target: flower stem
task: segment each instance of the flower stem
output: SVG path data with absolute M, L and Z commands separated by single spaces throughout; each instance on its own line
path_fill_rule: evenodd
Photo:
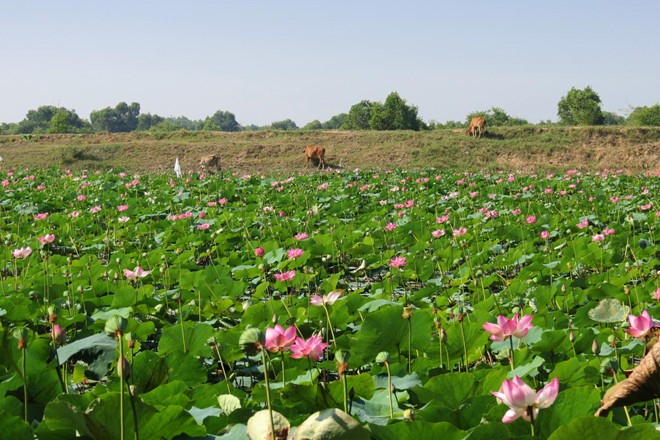
M 274 425 L 274 421 L 272 409 L 271 404 L 271 400 L 268 375 L 266 354 L 263 346 L 261 349 L 263 366 L 264 368 L 264 377 L 266 388 L 266 398 L 270 421 L 270 428 L 272 440 L 276 440 L 275 436 Z
M 118 370 L 120 382 L 120 439 L 124 440 L 125 436 L 124 423 L 124 376 L 125 372 L 123 363 L 124 361 L 123 338 L 121 333 L 118 338 L 119 346 L 119 361 L 122 366 L 122 370 L 120 373 Z
M 323 303 L 323 307 L 325 311 L 327 319 L 328 326 L 332 335 L 333 343 L 335 350 L 337 349 L 336 339 L 335 336 L 333 327 L 331 321 L 330 317 L 329 312 L 325 303 Z
M 408 324 L 408 374 L 412 374 L 412 359 L 411 355 L 412 343 L 412 327 L 411 318 L 407 318 Z
M 387 370 L 388 380 L 388 384 L 389 406 L 390 418 L 393 418 L 393 404 L 392 399 L 391 378 L 391 373 L 389 365 L 389 362 L 385 362 L 385 365 Z
M 510 364 L 511 370 L 514 370 L 515 366 L 514 365 L 514 352 L 512 336 L 509 336 L 510 346 L 510 353 L 509 351 L 510 357 Z
M 23 386 L 24 408 L 24 418 L 25 422 L 28 422 L 28 400 L 27 381 L 26 358 L 27 353 L 26 348 L 23 348 L 22 370 L 23 378 Z
M 350 415 L 348 408 L 348 386 L 346 374 L 342 374 L 343 391 L 344 403 L 344 412 L 348 413 Z
M 468 369 L 468 356 L 467 351 L 466 342 L 463 324 L 463 320 L 460 320 L 460 326 L 462 339 L 464 355 L 465 370 L 467 373 Z M 460 368 L 459 366 L 459 370 L 460 372 Z

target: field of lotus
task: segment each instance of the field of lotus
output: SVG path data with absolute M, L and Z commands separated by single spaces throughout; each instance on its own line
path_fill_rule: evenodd
M 331 439 L 479 439 L 548 438 L 652 439 L 660 437 L 660 323 L 660 226 L 660 176 L 609 171 L 535 176 L 510 174 L 352 171 L 295 176 L 284 179 L 258 176 L 131 176 L 124 173 L 1 169 L 0 221 L 4 248 L 0 268 L 0 335 L 0 426 L 6 439 L 167 439 L 178 438 L 219 439 Z

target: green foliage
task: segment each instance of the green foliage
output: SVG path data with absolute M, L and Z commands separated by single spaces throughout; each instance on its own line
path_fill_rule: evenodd
M 59 107 L 51 106 L 42 106 L 37 109 L 28 111 L 25 118 L 13 127 L 13 133 L 20 134 L 59 133 L 72 133 L 84 131 L 86 124 L 74 111 Z
M 656 104 L 649 107 L 637 107 L 633 109 L 628 118 L 627 123 L 634 126 L 660 126 L 660 104 Z
M 276 130 L 282 130 L 286 131 L 297 130 L 298 128 L 294 121 L 293 122 L 290 118 L 285 120 L 273 122 L 270 126 L 271 129 Z
M 138 131 L 144 131 L 149 130 L 156 126 L 164 121 L 163 117 L 157 115 L 153 115 L 149 113 L 143 113 L 138 116 L 138 123 L 136 129 Z
M 212 130 L 219 131 L 234 132 L 239 131 L 239 125 L 233 113 L 226 111 L 221 111 L 219 110 L 211 116 L 206 119 L 204 126 L 204 130 Z
M 109 107 L 97 111 L 93 111 L 90 115 L 90 121 L 95 132 L 127 132 L 134 131 L 138 125 L 138 117 L 140 113 L 140 103 L 133 102 L 130 106 L 124 102 L 119 102 L 114 109 Z
M 370 129 L 370 123 L 374 109 L 380 105 L 379 103 L 366 100 L 364 100 L 352 106 L 343 125 L 341 127 L 342 129 L 351 130 L 366 130 Z
M 323 126 L 319 120 L 315 120 L 310 122 L 301 128 L 304 130 L 319 130 L 323 129 Z
M 53 116 L 50 121 L 48 133 L 65 133 L 69 132 L 69 125 L 68 121 L 69 117 L 69 113 L 65 109 L 60 109 Z
M 581 90 L 574 87 L 569 91 L 567 95 L 561 98 L 558 104 L 558 115 L 561 123 L 567 125 L 603 125 L 604 119 L 601 107 L 601 101 L 599 96 L 589 85 L 585 89 Z
M 405 100 L 402 99 L 397 92 L 392 92 L 386 99 L 384 105 L 375 107 L 371 113 L 370 128 L 376 130 L 412 130 L 417 131 L 428 128 L 418 117 L 418 111 L 417 107 L 407 105 Z
M 626 118 L 622 116 L 612 112 L 602 111 L 603 117 L 603 125 L 610 125 L 608 126 L 617 125 L 622 125 L 626 123 Z
M 322 128 L 328 130 L 339 129 L 346 121 L 348 117 L 348 113 L 341 113 L 332 117 L 327 121 L 322 124 Z

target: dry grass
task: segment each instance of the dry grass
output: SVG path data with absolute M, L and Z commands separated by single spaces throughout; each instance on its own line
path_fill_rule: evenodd
M 501 170 L 532 172 L 572 168 L 590 170 L 608 168 L 625 169 L 631 173 L 660 170 L 660 128 L 624 128 L 602 127 L 571 128 L 513 127 L 489 129 L 484 139 L 471 139 L 461 130 L 441 130 L 429 132 L 272 131 L 229 133 L 215 132 L 133 133 L 121 134 L 0 136 L 0 153 L 6 166 L 31 167 L 66 167 L 88 169 L 121 169 L 137 173 L 170 172 L 178 155 L 183 169 L 198 169 L 197 162 L 202 155 L 213 153 L 220 155 L 223 168 L 231 172 L 277 174 L 305 171 L 314 172 L 314 167 L 306 165 L 303 151 L 305 146 L 315 144 L 326 147 L 326 160 L 331 167 L 378 169 L 393 168 L 415 169 L 434 168 L 446 169 Z

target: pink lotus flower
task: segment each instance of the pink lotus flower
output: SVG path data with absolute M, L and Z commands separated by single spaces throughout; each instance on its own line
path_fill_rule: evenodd
M 317 361 L 319 361 L 324 349 L 329 345 L 326 343 L 322 342 L 322 337 L 319 335 L 314 335 L 306 340 L 297 336 L 294 344 L 290 346 L 291 352 L 292 350 L 291 358 L 298 359 L 305 357 Z
M 544 230 L 540 233 L 540 237 L 543 239 L 548 239 L 550 235 L 548 231 Z
M 81 194 L 82 195 L 78 195 L 77 198 L 78 201 L 84 201 L 86 198 L 86 196 Z
M 29 246 L 28 247 L 16 249 L 12 251 L 12 256 L 17 259 L 23 259 L 27 258 L 31 254 L 32 250 Z
M 391 222 L 385 226 L 385 228 L 387 231 L 391 231 L 395 229 L 396 229 L 397 225 Z
M 66 333 L 59 324 L 54 324 L 51 330 L 51 338 L 56 345 L 59 346 L 63 345 L 66 339 Z
M 92 213 L 96 213 L 100 212 L 102 208 L 101 207 L 100 205 L 97 205 L 89 209 L 89 212 Z
M 406 257 L 398 256 L 391 259 L 389 265 L 393 268 L 400 268 L 405 266 L 406 264 Z
M 526 336 L 528 332 L 533 326 L 531 323 L 533 317 L 529 315 L 525 315 L 519 319 L 517 313 L 510 319 L 503 315 L 499 315 L 497 318 L 498 324 L 487 322 L 482 325 L 484 329 L 491 334 L 490 339 L 493 341 L 502 341 L 510 337 L 514 336 L 518 338 L 522 338 Z
M 117 205 L 117 209 L 120 213 L 121 212 L 128 210 L 128 205 L 119 205 L 118 207 Z
M 278 273 L 274 274 L 275 279 L 278 281 L 284 282 L 292 280 L 295 276 L 296 275 L 296 271 L 295 270 L 291 270 L 283 273 Z
M 118 223 L 124 223 L 128 222 L 130 218 L 126 216 L 121 216 L 123 217 L 119 217 L 117 220 Z
M 524 420 L 530 422 L 537 417 L 539 410 L 543 408 L 547 408 L 553 404 L 557 396 L 559 389 L 559 383 L 557 377 L 551 381 L 540 391 L 536 392 L 517 376 L 510 380 L 505 380 L 498 392 L 490 392 L 502 403 L 506 404 L 510 409 L 507 411 L 502 419 L 502 423 L 510 423 L 522 416 Z
M 42 220 L 47 218 L 49 214 L 47 213 L 39 213 L 34 216 L 34 220 L 37 221 Z
M 466 234 L 468 228 L 462 227 L 461 228 L 452 230 L 452 233 L 454 237 L 458 237 L 463 235 Z
M 537 222 L 537 218 L 533 215 L 526 217 L 526 223 L 529 224 L 533 224 Z
M 52 243 L 55 239 L 55 235 L 53 234 L 48 234 L 44 236 L 38 238 L 38 241 L 42 244 Z
M 431 232 L 431 235 L 436 239 L 441 237 L 445 235 L 445 230 L 443 229 L 438 229 L 440 230 L 435 230 Z
M 603 231 L 603 235 L 608 236 L 606 235 L 611 235 L 615 234 L 615 229 L 613 228 L 605 228 Z
M 127 279 L 131 280 L 135 280 L 138 278 L 143 278 L 150 274 L 153 271 L 146 271 L 141 268 L 142 267 L 138 265 L 135 269 L 136 270 L 132 271 L 128 269 L 124 269 L 124 274 Z
M 80 217 L 78 216 L 80 215 L 78 211 L 74 211 L 69 214 L 69 217 L 74 218 Z
M 601 242 L 605 240 L 605 235 L 603 234 L 596 234 L 592 237 L 592 241 L 595 242 Z
M 304 232 L 300 233 L 299 233 L 294 236 L 295 239 L 300 241 L 304 240 L 308 238 L 308 234 Z
M 576 224 L 576 225 L 578 229 L 582 229 L 586 228 L 589 224 L 588 220 L 583 220 Z
M 197 225 L 197 229 L 201 230 L 205 230 L 209 229 L 210 225 L 209 223 L 204 223 Z
M 658 287 L 654 292 L 653 294 L 654 298 L 656 301 L 660 301 L 660 287 Z
M 281 325 L 277 324 L 272 328 L 267 328 L 265 336 L 265 348 L 271 352 L 279 352 L 288 350 L 291 345 L 296 339 L 296 329 L 293 325 L 285 330 Z
M 310 300 L 311 305 L 317 306 L 330 305 L 334 304 L 339 297 L 341 296 L 341 292 L 337 291 L 333 291 L 324 296 L 317 295 L 313 295 Z
M 443 215 L 445 216 L 437 217 L 436 219 L 436 223 L 441 224 L 449 220 L 449 215 Z
M 654 323 L 653 319 L 649 315 L 648 311 L 644 310 L 640 316 L 629 315 L 628 318 L 630 324 L 630 328 L 625 330 L 627 333 L 636 338 L 645 338 L 649 331 L 654 327 Z
M 303 250 L 299 248 L 294 248 L 296 249 L 291 249 L 287 251 L 287 255 L 289 259 L 293 259 L 301 257 L 304 253 L 304 251 Z
M 513 209 L 511 212 L 512 215 L 520 215 L 521 213 L 521 209 Z
M 265 254 L 265 250 L 261 247 L 259 247 L 254 250 L 255 257 L 261 257 Z
M 644 211 L 649 210 L 653 207 L 652 203 L 651 203 L 644 205 L 640 206 L 640 210 Z

